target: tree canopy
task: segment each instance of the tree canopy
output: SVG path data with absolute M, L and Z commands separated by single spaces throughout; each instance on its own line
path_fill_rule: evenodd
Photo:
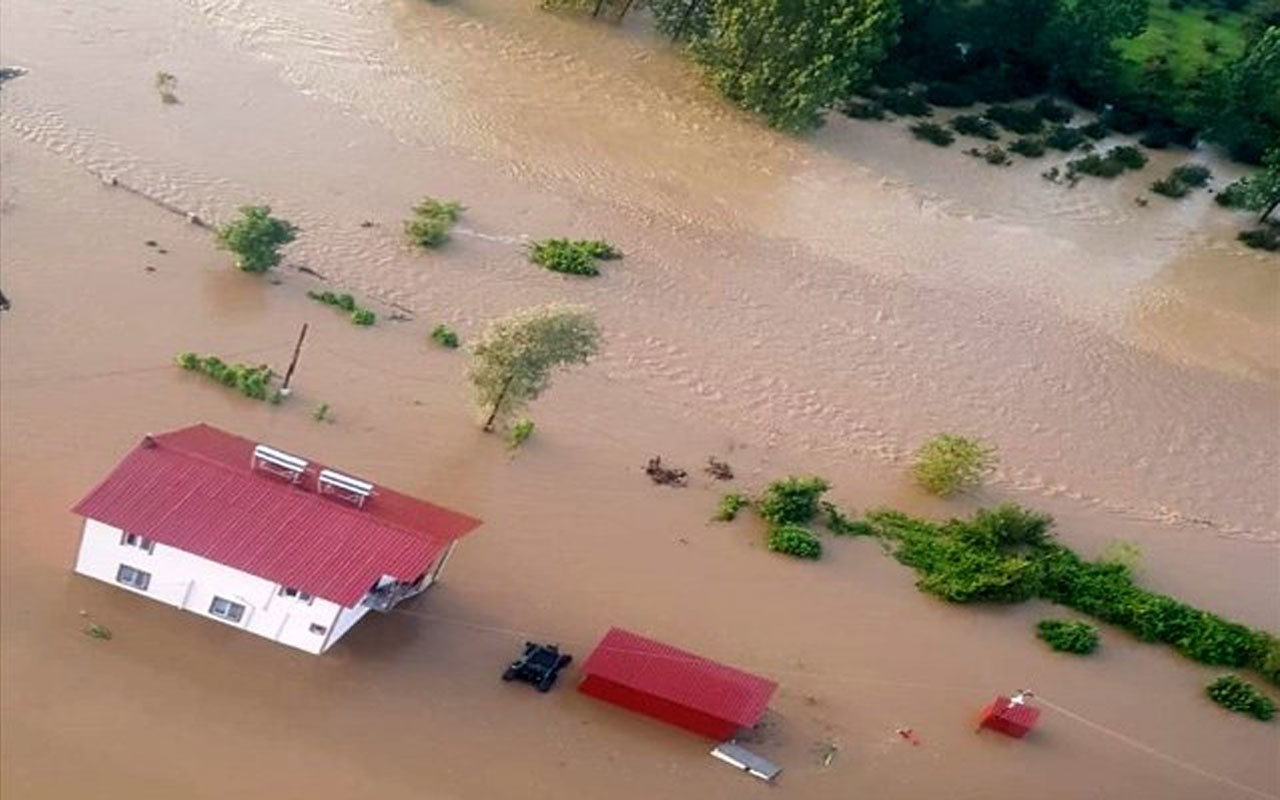
M 872 68 L 882 59 L 892 43 L 899 16 L 896 0 L 713 0 L 709 10 L 706 33 L 692 40 L 692 52 L 715 86 L 730 100 L 750 111 L 762 114 L 772 126 L 798 132 L 819 125 L 822 110 L 847 97 L 856 85 L 869 80 Z
M 504 419 L 536 398 L 549 386 L 552 372 L 557 367 L 584 363 L 599 350 L 600 332 L 592 312 L 584 306 L 552 304 L 523 310 L 491 322 L 475 346 L 469 376 L 475 390 L 478 404 L 488 415 L 483 425 L 486 431 L 491 431 L 498 420 Z
M 279 247 L 295 240 L 298 229 L 289 222 L 271 216 L 270 206 L 243 206 L 239 217 L 216 231 L 218 245 L 236 255 L 238 266 L 243 270 L 251 272 L 263 272 L 277 265 L 281 259 Z
M 1220 84 L 1222 95 L 1211 98 L 1215 109 L 1206 115 L 1210 118 L 1210 132 L 1215 139 L 1223 143 L 1238 159 L 1257 163 L 1268 148 L 1280 146 L 1280 27 L 1270 27 L 1250 43 L 1242 56 L 1222 72 Z

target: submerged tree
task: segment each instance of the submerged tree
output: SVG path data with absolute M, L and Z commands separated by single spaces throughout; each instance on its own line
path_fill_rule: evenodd
M 591 310 L 582 306 L 552 304 L 520 311 L 491 323 L 473 349 L 473 358 L 469 376 L 475 388 L 478 405 L 488 415 L 483 425 L 484 431 L 493 431 L 495 423 L 537 398 L 550 383 L 551 373 L 557 367 L 583 363 L 598 351 L 600 332 Z
M 270 216 L 270 206 L 245 206 L 240 209 L 240 217 L 217 230 L 216 237 L 219 246 L 235 254 L 240 269 L 251 272 L 264 272 L 278 264 L 282 258 L 278 248 L 296 239 L 298 229 L 289 222 Z
M 711 4 L 706 34 L 693 40 L 692 53 L 717 88 L 732 101 L 747 110 L 764 115 L 772 126 L 796 132 L 817 126 L 822 110 L 847 98 L 854 87 L 869 80 L 872 68 L 882 59 L 892 42 L 899 15 L 896 0 L 717 0 Z
M 931 493 L 945 497 L 977 486 L 994 466 L 996 453 L 993 448 L 979 441 L 952 434 L 942 433 L 925 442 L 916 453 L 913 474 L 919 484 Z

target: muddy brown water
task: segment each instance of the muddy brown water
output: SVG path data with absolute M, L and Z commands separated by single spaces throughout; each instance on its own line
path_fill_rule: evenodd
M 698 476 L 684 491 L 648 486 L 640 467 L 655 452 L 692 471 L 712 452 L 730 460 L 748 490 L 787 471 L 818 470 L 834 479 L 834 498 L 854 508 L 888 504 L 939 516 L 1008 497 L 1052 511 L 1071 544 L 1093 553 L 1115 538 L 1139 542 L 1145 583 L 1253 624 L 1280 629 L 1280 558 L 1277 554 L 1277 284 L 1275 264 L 1231 243 L 1232 220 L 1201 195 L 1182 205 L 1130 202 L 1154 170 L 1120 183 L 1063 190 L 1035 177 L 1047 163 L 996 170 L 915 143 L 891 128 L 837 120 L 808 141 L 774 136 L 721 104 L 635 20 L 618 30 L 540 13 L 519 2 L 147 2 L 95 6 L 15 0 L 0 7 L 0 60 L 32 70 L 2 89 L 0 279 L 14 309 L 0 316 L 0 682 L 0 786 L 8 797 L 277 795 L 327 797 L 736 797 L 768 790 L 709 759 L 702 741 L 575 695 L 567 684 L 546 697 L 496 680 L 525 635 L 558 639 L 579 655 L 614 623 L 771 675 L 783 685 L 758 749 L 787 767 L 778 789 L 798 798 L 867 796 L 1240 798 L 1280 795 L 1276 731 L 1209 706 L 1199 688 L 1215 672 L 1108 630 L 1099 656 L 1081 661 L 1047 653 L 1029 634 L 1044 608 L 952 609 L 917 594 L 910 575 L 866 541 L 834 542 L 818 565 L 769 556 L 753 523 L 707 524 L 720 485 Z M 333 653 L 317 660 L 71 576 L 78 529 L 67 508 L 142 434 L 199 419 L 298 450 L 485 518 L 435 590 L 403 611 L 363 622 Z M 444 320 L 468 337 L 493 313 L 548 299 L 577 299 L 596 306 L 609 337 L 604 355 L 588 369 L 563 377 L 534 411 L 539 433 L 516 458 L 475 430 L 463 379 L 465 357 L 429 347 L 424 331 Z M 286 267 L 278 284 L 233 272 L 200 229 L 95 175 L 109 176 L 154 198 L 217 220 L 246 200 L 265 199 L 306 230 L 289 255 L 388 311 L 394 301 L 416 318 L 361 331 L 301 296 L 315 281 Z M 987 436 L 1001 445 L 1000 480 L 968 502 L 928 501 L 901 478 L 905 456 L 922 435 L 946 427 Z M 314 325 L 295 398 L 279 409 L 240 400 L 167 365 L 176 350 L 199 349 L 283 363 L 301 321 Z M 567 281 L 522 263 L 524 236 L 606 235 L 629 253 L 595 282 Z M 972 713 L 994 693 L 1028 684 L 1050 701 L 1041 736 L 1021 744 L 971 732 Z M 405 252 L 396 234 L 404 209 L 422 193 L 459 197 L 471 208 L 451 245 L 430 256 Z M 151 82 L 159 69 L 177 74 L 179 105 L 161 105 Z M 109 643 L 83 637 L 81 609 L 116 633 Z M 309 418 L 320 401 L 334 407 L 333 425 Z M 893 731 L 913 726 L 924 744 L 913 748 Z

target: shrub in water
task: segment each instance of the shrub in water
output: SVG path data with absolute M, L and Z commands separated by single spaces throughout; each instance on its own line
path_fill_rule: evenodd
M 375 313 L 369 310 L 360 308 L 351 294 L 346 293 L 338 294 L 328 291 L 317 292 L 308 290 L 307 296 L 314 300 L 334 307 L 350 314 L 353 323 L 360 325 L 373 325 L 376 319 Z
M 439 345 L 450 349 L 457 348 L 459 344 L 459 339 L 456 333 L 448 326 L 442 323 L 434 327 L 430 334 L 430 338 Z
M 827 501 L 823 501 L 819 504 L 823 512 L 826 526 L 831 532 L 837 535 L 870 535 L 874 532 L 869 523 L 862 520 L 851 520 L 835 505 Z
M 965 135 L 978 137 L 994 141 L 1000 138 L 996 125 L 989 120 L 977 115 L 964 114 L 957 116 L 951 120 L 950 125 L 956 132 Z
M 351 319 L 354 324 L 362 326 L 369 326 L 374 324 L 376 320 L 376 313 L 368 309 L 360 308 L 351 313 Z
M 817 476 L 799 477 L 793 476 L 771 483 L 756 502 L 756 510 L 762 518 L 773 526 L 809 523 L 817 513 L 821 496 L 830 488 L 826 481 Z
M 298 229 L 289 222 L 270 216 L 270 206 L 246 206 L 239 209 L 240 217 L 217 230 L 215 234 L 218 246 L 235 254 L 239 268 L 249 272 L 263 272 L 277 265 L 281 259 L 279 248 L 295 239 Z
M 876 100 L 861 101 L 855 100 L 850 100 L 841 108 L 845 115 L 855 119 L 872 120 L 883 120 L 885 116 L 884 106 Z
M 522 418 L 515 421 L 510 430 L 508 437 L 508 442 L 511 447 L 515 448 L 520 446 L 528 440 L 535 430 L 535 423 L 531 420 L 527 418 Z
M 936 436 L 925 443 L 916 453 L 913 473 L 918 483 L 931 493 L 944 497 L 980 484 L 984 476 L 994 465 L 994 448 L 975 440 L 960 436 L 944 433 Z
M 950 130 L 938 124 L 930 122 L 922 122 L 911 125 L 909 129 L 916 138 L 924 140 L 940 147 L 946 147 L 954 142 L 955 136 Z
M 986 146 L 980 150 L 975 147 L 965 151 L 966 154 L 982 159 L 987 163 L 992 165 L 1001 166 L 1010 164 L 1011 160 L 1008 154 L 1004 149 L 997 145 L 992 144 Z
M 1026 135 L 1040 132 L 1043 126 L 1043 117 L 1033 108 L 1002 105 L 992 105 L 983 115 L 998 124 L 1002 127 L 1014 133 Z
M 1163 126 L 1156 126 L 1145 131 L 1139 138 L 1139 144 L 1150 149 L 1161 150 L 1165 149 L 1173 143 L 1174 139 L 1174 134 L 1172 130 Z
M 1043 156 L 1046 152 L 1046 147 L 1043 139 L 1032 137 L 1020 137 L 1009 145 L 1009 150 L 1025 157 L 1030 158 L 1038 158 Z
M 1242 231 L 1237 236 L 1238 240 L 1250 248 L 1271 252 L 1280 251 L 1280 225 L 1273 223 L 1258 228 Z
M 782 525 L 771 529 L 768 538 L 768 549 L 795 557 L 807 559 L 819 559 L 822 554 L 822 544 L 809 529 L 799 525 Z
M 1140 149 L 1131 145 L 1122 145 L 1110 149 L 1105 157 L 1116 161 L 1127 169 L 1136 170 L 1142 169 L 1146 165 L 1148 158 Z
M 900 116 L 930 116 L 932 112 L 930 106 L 922 93 L 898 89 L 894 89 L 883 94 L 880 99 L 881 104 L 891 112 Z
M 713 519 L 717 521 L 731 521 L 735 519 L 739 511 L 750 503 L 749 499 L 744 495 L 737 493 L 730 493 L 723 496 L 719 502 Z
M 268 388 L 274 374 L 267 365 L 228 364 L 216 356 L 210 355 L 202 357 L 190 352 L 184 352 L 175 357 L 175 362 L 184 369 L 201 372 L 225 386 L 238 389 L 245 395 L 253 399 L 268 400 Z
M 1037 636 L 1044 641 L 1055 651 L 1082 654 L 1092 653 L 1098 647 L 1099 637 L 1097 628 L 1084 622 L 1052 619 L 1040 620 L 1037 626 Z
M 1228 208 L 1239 209 L 1248 208 L 1250 204 L 1248 190 L 1240 179 L 1227 186 L 1215 195 L 1215 201 L 1218 205 Z
M 1074 115 L 1072 109 L 1067 106 L 1058 103 L 1051 98 L 1043 98 L 1035 103 L 1034 109 L 1044 120 L 1055 123 L 1068 123 Z
M 1190 192 L 1190 188 L 1186 184 L 1174 177 L 1170 176 L 1155 181 L 1150 185 L 1150 189 L 1153 193 L 1174 199 L 1182 198 Z
M 1061 125 L 1055 125 L 1045 137 L 1045 144 L 1050 147 L 1063 152 L 1069 152 L 1076 149 L 1085 143 L 1087 139 L 1086 135 L 1078 128 Z
M 1119 133 L 1132 135 L 1142 130 L 1146 123 L 1146 119 L 1135 113 L 1116 108 L 1110 108 L 1100 116 L 1100 120 L 1110 129 Z
M 976 93 L 969 87 L 961 84 L 941 83 L 934 83 L 929 85 L 926 91 L 926 98 L 929 103 L 938 106 L 958 108 L 968 107 L 976 103 Z
M 1212 177 L 1212 173 L 1209 167 L 1199 164 L 1189 163 L 1175 167 L 1171 173 L 1171 177 L 1176 179 L 1190 187 L 1199 188 L 1206 186 Z
M 1085 134 L 1088 138 L 1095 140 L 1099 140 L 1106 137 L 1109 133 L 1109 128 L 1103 120 L 1099 119 L 1090 122 L 1080 127 L 1080 131 Z
M 422 248 L 429 248 L 437 246 L 448 240 L 450 229 L 460 216 L 465 207 L 455 200 L 441 200 L 427 196 L 412 209 L 414 216 L 404 222 L 404 233 L 409 242 Z
M 1268 697 L 1260 692 L 1251 684 L 1234 675 L 1222 675 L 1206 686 L 1207 695 L 1220 705 L 1235 712 L 1249 714 L 1260 720 L 1266 721 L 1272 719 L 1275 713 L 1275 703 Z
M 621 252 L 608 242 L 601 240 L 546 239 L 533 243 L 529 251 L 529 256 L 531 261 L 550 270 L 563 273 L 590 276 L 598 276 L 599 270 L 596 261 L 621 258 Z

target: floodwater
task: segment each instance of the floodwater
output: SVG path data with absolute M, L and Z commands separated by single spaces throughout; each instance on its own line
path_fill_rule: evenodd
M 785 471 L 821 471 L 847 506 L 893 505 L 939 516 L 1007 497 L 1054 512 L 1069 542 L 1093 553 L 1115 538 L 1141 544 L 1144 582 L 1252 624 L 1280 629 L 1280 281 L 1275 261 L 1233 243 L 1236 221 L 1201 195 L 1180 204 L 1131 200 L 1176 154 L 1126 181 L 1064 189 L 1036 177 L 1053 160 L 998 170 L 915 142 L 890 126 L 836 120 L 808 140 L 776 136 L 720 103 L 636 17 L 621 28 L 538 12 L 531 3 L 213 0 L 89 4 L 11 0 L 0 8 L 0 61 L 31 69 L 2 88 L 2 288 L 15 305 L 0 318 L 2 790 L 13 797 L 279 795 L 325 797 L 736 797 L 767 790 L 706 757 L 702 742 L 559 689 L 546 697 L 495 680 L 526 635 L 558 640 L 578 654 L 614 623 L 774 676 L 783 686 L 758 749 L 786 766 L 781 788 L 798 798 L 865 796 L 1242 798 L 1280 795 L 1275 728 L 1221 713 L 1199 696 L 1210 671 L 1110 631 L 1098 657 L 1078 661 L 1047 653 L 1028 632 L 1045 609 L 963 610 L 930 602 L 872 542 L 834 542 L 818 565 L 771 558 L 751 522 L 707 525 L 719 488 L 700 476 L 688 490 L 652 488 L 638 468 L 655 452 L 693 470 L 711 453 L 731 460 L 748 490 Z M 67 508 L 141 435 L 200 419 L 297 450 L 486 519 L 436 589 L 404 611 L 364 622 L 333 653 L 317 660 L 71 576 L 78 530 Z M 465 356 L 428 347 L 424 331 L 446 320 L 468 338 L 492 314 L 555 298 L 591 303 L 609 335 L 604 354 L 591 367 L 564 377 L 535 408 L 539 434 L 515 458 L 475 430 L 463 380 Z M 287 267 L 275 283 L 233 272 L 203 231 L 141 196 L 216 221 L 248 201 L 266 201 L 305 230 L 287 259 L 412 320 L 360 331 L 302 296 L 316 281 Z M 997 442 L 1002 468 L 992 488 L 965 504 L 928 501 L 901 477 L 906 455 L 923 436 L 947 428 Z M 277 408 L 243 402 L 168 366 L 174 352 L 192 349 L 284 362 L 300 322 L 314 326 L 292 402 Z M 550 235 L 605 236 L 629 254 L 590 283 L 539 272 L 522 261 L 521 241 Z M 992 693 L 1030 684 L 1050 703 L 1038 742 L 973 736 L 970 716 Z M 421 194 L 460 198 L 470 209 L 450 246 L 426 256 L 399 244 L 399 219 Z M 177 75 L 179 104 L 161 104 L 152 83 L 158 69 Z M 83 637 L 81 610 L 116 632 L 110 643 Z M 314 423 L 308 411 L 322 401 L 334 407 L 334 424 Z M 914 748 L 893 733 L 906 725 L 924 741 Z

